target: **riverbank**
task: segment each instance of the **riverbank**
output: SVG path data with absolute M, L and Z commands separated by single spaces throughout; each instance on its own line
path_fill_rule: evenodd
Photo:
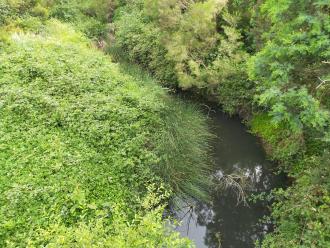
M 32 1 L 16 2 L 6 1 L 0 3 L 0 116 L 0 164 L 0 247 L 191 247 L 191 241 L 183 238 L 169 226 L 163 216 L 164 209 L 174 194 L 182 196 L 203 195 L 202 185 L 208 185 L 203 176 L 208 165 L 206 160 L 207 152 L 205 148 L 209 134 L 205 120 L 197 109 L 171 98 L 165 90 L 147 78 L 135 77 L 126 73 L 106 55 L 97 49 L 89 38 L 78 29 L 94 24 L 99 27 L 102 23 L 81 13 L 72 13 L 72 6 L 61 3 L 48 6 Z M 54 18 L 61 15 L 75 19 L 86 18 L 86 20 L 74 24 Z M 183 163 L 188 163 L 191 167 L 183 167 Z M 87 28 L 93 32 L 95 26 Z

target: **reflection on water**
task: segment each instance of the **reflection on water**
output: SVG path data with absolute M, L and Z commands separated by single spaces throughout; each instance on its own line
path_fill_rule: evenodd
M 227 190 L 220 193 L 213 193 L 212 200 L 210 204 L 197 203 L 193 208 L 185 207 L 176 213 L 178 217 L 184 223 L 177 229 L 181 234 L 188 237 L 193 240 L 198 248 L 202 247 L 245 248 L 254 247 L 255 241 L 262 239 L 263 235 L 267 232 L 271 230 L 271 225 L 266 223 L 261 223 L 257 220 L 268 214 L 268 208 L 265 202 L 260 201 L 255 203 L 249 203 L 249 206 L 242 204 L 237 204 L 236 193 L 232 190 Z M 249 178 L 251 182 L 249 189 L 249 193 L 257 193 L 271 190 L 272 188 L 279 187 L 283 184 L 283 177 L 276 176 L 271 172 L 272 165 L 266 158 L 262 148 L 255 137 L 248 133 L 238 118 L 231 118 L 220 112 L 218 113 L 212 113 L 213 126 L 214 132 L 218 135 L 218 139 L 213 142 L 215 162 L 214 174 L 216 178 L 220 178 L 225 174 L 230 174 L 235 173 L 242 174 Z

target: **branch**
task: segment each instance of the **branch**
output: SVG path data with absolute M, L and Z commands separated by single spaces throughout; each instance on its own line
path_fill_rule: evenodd
M 324 80 L 319 77 L 317 78 L 322 82 L 315 88 L 317 89 L 321 87 L 322 85 L 328 83 L 326 82 L 330 82 L 330 80 Z
M 210 112 L 212 112 L 216 113 L 216 111 L 212 109 L 212 108 L 205 104 L 202 104 L 202 106 L 205 106 L 208 110 L 208 114 L 207 115 L 209 118 Z
M 220 178 L 219 182 L 218 189 L 228 190 L 229 189 L 233 189 L 236 194 L 237 201 L 237 205 L 243 202 L 244 206 L 248 206 L 248 204 L 246 198 L 246 193 L 244 189 L 252 182 L 249 182 L 250 178 L 245 177 L 247 176 L 241 175 L 232 174 L 230 175 L 224 175 Z

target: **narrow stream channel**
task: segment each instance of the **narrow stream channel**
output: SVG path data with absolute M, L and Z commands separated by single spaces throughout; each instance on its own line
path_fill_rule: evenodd
M 231 189 L 220 193 L 213 192 L 211 196 L 212 200 L 210 204 L 199 203 L 192 211 L 184 208 L 175 213 L 180 221 L 182 219 L 182 225 L 177 229 L 183 236 L 188 237 L 195 242 L 197 248 L 209 247 L 234 248 L 246 248 L 255 247 L 256 240 L 261 240 L 265 233 L 269 232 L 272 228 L 271 224 L 259 223 L 259 219 L 269 214 L 267 203 L 260 201 L 253 203 L 249 202 L 248 207 L 242 203 L 237 204 L 236 194 Z M 210 113 L 214 133 L 219 137 L 212 143 L 215 162 L 214 174 L 228 174 L 240 172 L 250 178 L 251 184 L 249 188 L 248 194 L 255 193 L 268 192 L 272 189 L 284 185 L 285 180 L 284 176 L 275 175 L 272 170 L 276 169 L 272 163 L 266 160 L 265 154 L 257 138 L 247 132 L 246 128 L 241 122 L 240 118 L 233 118 L 221 112 L 212 112 Z

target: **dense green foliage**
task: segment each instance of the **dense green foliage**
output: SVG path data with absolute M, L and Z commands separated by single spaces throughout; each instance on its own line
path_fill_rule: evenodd
M 165 90 L 139 73 L 125 73 L 119 65 L 111 62 L 110 57 L 97 50 L 88 37 L 97 38 L 104 34 L 107 19 L 100 18 L 108 13 L 98 1 L 85 1 L 83 5 L 78 1 L 1 1 L 0 2 L 1 22 L 0 51 L 0 211 L 0 247 L 191 247 L 190 241 L 181 238 L 163 218 L 164 209 L 174 193 L 187 197 L 202 197 L 208 185 L 206 140 L 210 137 L 204 117 L 197 110 L 168 96 Z M 173 179 L 178 176 L 186 181 L 179 183 Z M 64 25 L 63 21 L 73 23 Z M 193 131 L 200 134 L 195 137 Z M 195 157 L 194 152 L 201 156 Z
M 266 1 L 261 7 L 261 11 L 271 24 L 271 28 L 263 35 L 269 40 L 260 51 L 251 59 L 249 71 L 251 79 L 261 82 L 257 86 L 258 94 L 256 97 L 259 105 L 266 107 L 270 116 L 275 123 L 281 123 L 290 133 L 303 135 L 304 130 L 311 128 L 318 130 L 321 136 L 327 129 L 329 122 L 329 113 L 320 107 L 320 102 L 325 95 L 318 99 L 320 93 L 317 87 L 321 82 L 318 78 L 325 78 L 329 72 L 329 66 L 325 62 L 330 56 L 329 52 L 330 46 L 329 33 L 330 35 L 329 4 L 315 1 L 301 1 L 298 3 L 291 1 L 283 1 L 277 4 L 271 1 Z
M 330 231 L 328 226 L 330 215 L 329 171 L 330 49 L 330 2 L 326 0 L 252 0 L 117 0 L 71 0 L 0 0 L 0 164 L 0 246 L 96 247 L 186 247 L 191 244 L 167 228 L 162 218 L 162 212 L 169 198 L 175 193 L 185 197 L 203 197 L 208 184 L 208 133 L 206 121 L 195 107 L 170 98 L 154 80 L 133 66 L 117 65 L 93 47 L 107 48 L 118 61 L 123 57 L 147 70 L 163 85 L 190 91 L 215 100 L 230 114 L 238 114 L 245 119 L 253 133 L 261 137 L 270 158 L 279 162 L 287 173 L 295 180 L 290 188 L 275 192 L 276 202 L 272 209 L 276 229 L 263 240 L 263 247 L 330 247 Z
M 269 27 L 264 31 L 263 38 L 270 41 L 264 43 L 260 51 L 252 58 L 248 69 L 251 80 L 258 80 L 256 99 L 259 105 L 265 107 L 274 128 L 270 128 L 266 125 L 260 131 L 268 129 L 269 136 L 263 136 L 266 140 L 270 137 L 274 137 L 270 144 L 278 154 L 271 153 L 276 158 L 286 162 L 289 171 L 297 180 L 289 190 L 277 192 L 278 202 L 273 208 L 273 214 L 278 226 L 274 234 L 269 235 L 264 242 L 263 247 L 328 247 L 330 243 L 330 231 L 327 224 L 330 218 L 329 187 L 329 153 L 321 154 L 330 146 L 326 143 L 329 132 L 329 112 L 330 106 L 325 99 L 329 97 L 328 92 L 328 86 L 325 81 L 329 75 L 330 69 L 328 62 L 330 57 L 330 17 L 330 1 L 294 1 L 286 0 L 278 2 L 267 0 L 260 7 L 261 19 L 269 22 Z
M 215 95 L 220 98 L 226 110 L 232 113 L 243 109 L 251 103 L 252 99 L 250 92 L 253 84 L 247 80 L 247 74 L 244 68 L 248 55 L 242 48 L 241 35 L 236 28 L 238 20 L 236 16 L 229 13 L 225 7 L 225 1 L 180 1 L 154 0 L 146 1 L 140 0 L 128 2 L 116 10 L 114 18 L 116 41 L 113 49 L 122 49 L 132 61 L 139 63 L 151 72 L 158 79 L 166 85 L 178 86 L 184 89 L 196 88 L 208 95 Z M 222 9 L 224 13 L 217 23 L 217 15 Z M 224 30 L 220 33 L 216 32 L 218 29 Z
M 99 1 L 57 0 L 0 0 L 0 24 L 5 24 L 12 25 L 13 22 L 20 24 L 21 27 L 26 27 L 30 26 L 34 31 L 38 22 L 51 18 L 57 18 L 67 22 L 74 23 L 75 27 L 86 34 L 89 38 L 96 38 L 100 36 L 105 36 L 107 31 L 107 20 L 110 18 L 114 5 L 111 1 L 103 0 Z
M 277 191 L 278 201 L 273 208 L 273 216 L 276 218 L 278 226 L 274 234 L 268 236 L 264 242 L 263 247 L 269 247 L 273 248 L 284 247 L 329 247 L 330 237 L 330 227 L 328 224 L 330 221 L 330 196 L 329 198 L 330 186 L 329 180 L 330 174 L 330 157 L 327 152 L 322 158 L 313 157 L 303 162 L 303 166 L 308 168 L 297 175 L 297 181 L 294 186 L 285 191 L 281 190 Z
M 264 243 L 264 247 L 330 247 L 329 230 L 326 226 L 329 219 L 329 190 L 326 182 L 330 179 L 326 170 L 328 166 L 327 160 L 322 158 L 328 156 L 330 136 L 329 124 L 330 36 L 330 2 L 322 0 L 302 0 L 298 1 L 288 0 L 276 1 L 272 0 L 252 1 L 240 0 L 224 1 L 208 0 L 204 1 L 162 0 L 121 1 L 114 15 L 114 22 L 116 41 L 111 47 L 115 50 L 121 50 L 128 54 L 128 58 L 133 62 L 139 63 L 164 84 L 196 92 L 219 102 L 224 110 L 232 114 L 238 114 L 245 118 L 253 133 L 262 138 L 266 150 L 271 158 L 279 162 L 292 177 L 297 178 L 293 186 L 286 191 L 277 191 L 278 203 L 274 205 L 273 214 L 278 227 L 273 234 L 269 234 Z M 305 195 L 311 195 L 310 202 L 303 200 Z M 316 188 L 322 193 L 313 193 Z

